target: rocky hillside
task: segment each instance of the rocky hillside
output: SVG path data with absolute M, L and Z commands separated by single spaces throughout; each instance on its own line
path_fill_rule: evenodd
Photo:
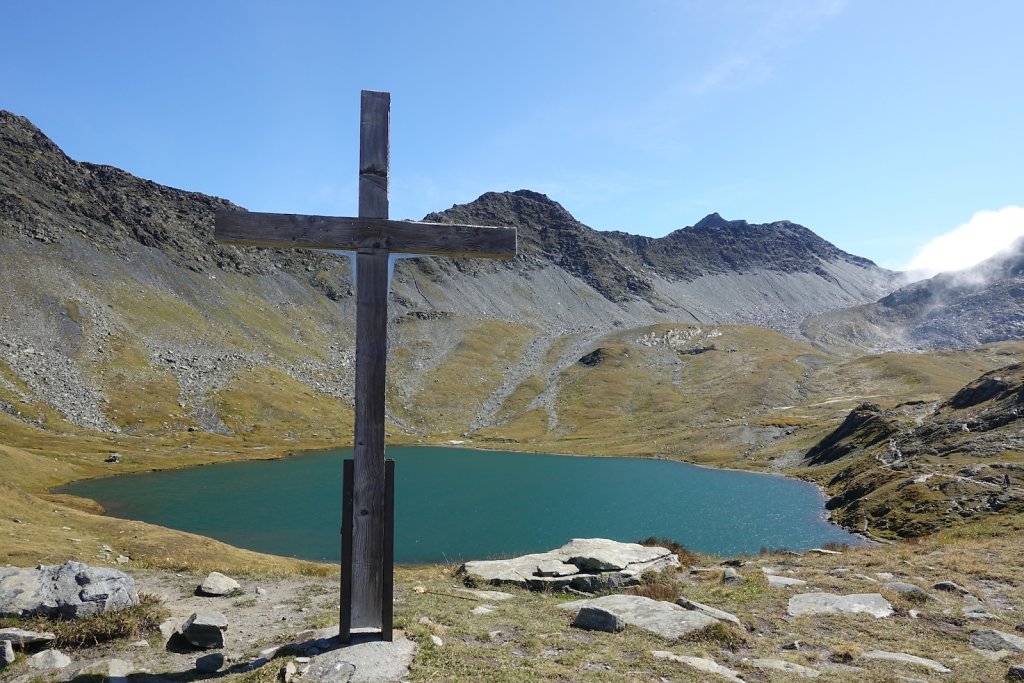
M 835 496 L 827 503 L 835 518 L 851 528 L 867 528 L 891 536 L 918 536 L 998 512 L 1024 512 L 1024 366 L 1018 363 L 987 372 L 942 402 L 913 401 L 885 409 L 868 402 L 853 410 L 836 430 L 806 453 L 805 462 L 818 480 L 827 481 L 828 490 Z
M 137 434 L 175 433 L 189 429 L 212 434 L 347 434 L 350 418 L 353 306 L 348 259 L 320 252 L 241 249 L 212 243 L 213 210 L 231 205 L 216 198 L 157 185 L 114 168 L 73 161 L 26 119 L 4 112 L 0 114 L 0 412 L 23 423 L 58 430 L 86 429 Z M 516 225 L 523 253 L 512 263 L 422 258 L 397 262 L 390 321 L 392 384 L 388 415 L 396 431 L 412 435 L 460 433 L 501 426 L 531 411 L 547 412 L 540 423 L 558 425 L 559 378 L 610 336 L 635 328 L 640 339 L 653 324 L 747 322 L 791 332 L 806 315 L 873 300 L 891 289 L 894 275 L 835 248 L 806 229 L 787 222 L 758 225 L 712 217 L 660 239 L 591 230 L 543 194 L 523 191 L 486 194 L 469 204 L 428 216 L 432 220 Z
M 1024 240 L 1019 240 L 1007 250 L 973 267 L 960 271 L 940 274 L 932 278 L 905 286 L 874 303 L 817 316 L 807 321 L 805 328 L 809 336 L 827 342 L 847 341 L 875 349 L 912 349 L 969 348 L 978 344 L 1008 339 L 1018 339 L 1024 336 Z

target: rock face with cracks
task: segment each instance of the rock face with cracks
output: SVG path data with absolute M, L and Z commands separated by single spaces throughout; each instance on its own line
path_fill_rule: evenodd
M 138 594 L 133 579 L 122 572 L 113 569 L 94 567 L 78 562 L 68 562 L 62 565 L 34 568 L 0 568 L 0 616 L 22 618 L 36 616 L 71 619 L 92 616 L 138 604 Z
M 497 585 L 506 584 L 537 590 L 564 590 L 568 588 L 591 593 L 601 590 L 638 584 L 643 573 L 651 571 L 656 572 L 680 568 L 678 557 L 666 548 L 646 546 L 603 539 L 572 539 L 569 543 L 555 550 L 504 560 L 472 561 L 464 564 L 460 571 L 472 581 Z

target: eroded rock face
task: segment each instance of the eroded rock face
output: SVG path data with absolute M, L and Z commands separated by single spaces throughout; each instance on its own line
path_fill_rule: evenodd
M 572 539 L 568 544 L 548 552 L 531 554 L 506 560 L 472 561 L 464 564 L 460 570 L 472 580 L 496 585 L 509 584 L 537 590 L 570 588 L 587 592 L 638 584 L 641 574 L 649 571 L 658 572 L 668 569 L 678 569 L 680 565 L 677 556 L 666 548 L 645 546 L 633 543 L 623 543 L 605 539 Z
M 90 566 L 79 562 L 68 562 L 58 566 L 42 566 L 36 569 L 14 568 L 0 569 L 0 616 L 23 618 L 33 616 L 70 619 L 91 616 L 121 609 L 138 603 L 138 595 L 133 578 L 117 570 Z

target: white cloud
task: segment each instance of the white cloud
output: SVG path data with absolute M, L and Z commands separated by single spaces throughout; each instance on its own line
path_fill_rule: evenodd
M 1011 244 L 1016 239 L 1024 235 L 1024 207 L 1009 206 L 995 211 L 981 211 L 974 214 L 968 222 L 932 240 L 919 249 L 905 268 L 912 279 L 924 279 L 941 272 L 957 271 L 974 265 L 994 255 Z

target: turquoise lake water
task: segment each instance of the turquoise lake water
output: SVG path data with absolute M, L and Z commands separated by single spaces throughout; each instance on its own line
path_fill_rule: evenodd
M 822 494 L 811 484 L 778 476 L 709 469 L 670 461 L 629 458 L 576 457 L 434 447 L 395 447 L 386 451 L 396 462 L 395 560 L 400 563 L 452 562 L 549 550 L 575 537 L 601 537 L 630 542 L 650 536 L 668 537 L 696 551 L 725 555 L 757 552 L 761 548 L 807 549 L 831 542 L 858 544 L 859 539 L 825 520 Z M 350 450 L 332 450 L 276 460 L 231 463 L 83 481 L 61 488 L 63 492 L 98 500 L 111 516 L 144 521 L 212 537 L 234 545 L 262 552 L 336 563 L 340 554 L 341 460 L 352 456 Z

